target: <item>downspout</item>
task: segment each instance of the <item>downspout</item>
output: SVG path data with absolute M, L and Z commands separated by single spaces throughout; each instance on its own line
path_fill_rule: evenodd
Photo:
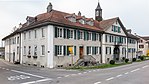
M 102 58 L 103 54 L 102 50 L 103 44 L 103 33 L 102 31 L 101 37 L 100 41 L 101 40 L 100 42 L 101 48 L 100 52 L 101 50 L 101 58 L 100 59 L 102 64 L 103 62 Z
M 19 62 L 21 65 L 21 32 L 20 34 L 19 37 L 20 35 L 19 47 Z

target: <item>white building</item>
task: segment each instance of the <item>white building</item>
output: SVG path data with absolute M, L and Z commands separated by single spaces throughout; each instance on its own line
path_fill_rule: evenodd
M 114 18 L 106 20 L 103 20 L 102 15 L 102 10 L 99 4 L 95 10 L 95 20 L 91 18 L 86 18 L 85 16 L 81 16 L 81 12 L 78 13 L 78 15 L 74 14 L 71 14 L 55 10 L 52 9 L 52 4 L 50 3 L 47 8 L 47 12 L 42 14 L 40 14 L 34 17 L 29 17 L 29 16 L 26 18 L 27 22 L 23 24 L 21 28 L 17 30 L 3 39 L 5 42 L 5 59 L 11 62 L 19 61 L 21 63 L 31 65 L 43 66 L 52 68 L 55 67 L 69 66 L 76 63 L 81 59 L 85 58 L 94 59 L 94 61 L 98 62 L 99 63 L 107 63 L 111 60 L 115 60 L 120 61 L 123 57 L 130 58 L 135 57 L 135 52 L 137 51 L 137 38 L 133 38 L 131 35 L 133 34 L 128 34 L 124 26 L 120 20 L 119 18 Z M 133 53 L 130 57 L 127 52 L 129 48 L 133 48 Z M 128 41 L 130 39 L 132 39 L 136 42 L 130 45 Z M 14 40 L 19 40 L 19 42 L 17 43 L 13 43 Z

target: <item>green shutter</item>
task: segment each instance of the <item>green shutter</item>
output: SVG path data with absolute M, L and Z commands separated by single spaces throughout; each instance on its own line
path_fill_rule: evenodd
M 87 31 L 84 31 L 84 40 L 87 40 Z
M 94 41 L 96 41 L 96 33 L 94 33 Z
M 57 45 L 55 45 L 55 56 L 57 56 Z
M 76 46 L 74 46 L 74 55 L 76 55 Z
M 89 47 L 87 45 L 87 56 L 89 53 Z
M 63 46 L 63 53 L 65 57 L 66 54 L 66 46 Z
M 76 30 L 74 30 L 74 39 L 76 39 Z
M 120 31 L 120 27 L 118 27 L 118 33 L 122 32 Z
M 95 34 L 96 33 L 92 32 L 92 41 L 95 41 Z
M 71 38 L 70 37 L 70 31 L 71 30 L 67 29 L 67 39 Z
M 87 40 L 89 40 L 89 32 L 87 32 Z
M 63 31 L 64 29 L 64 34 L 63 32 L 64 37 L 65 39 L 67 34 L 66 33 L 66 29 L 64 27 Z
M 57 38 L 57 27 L 55 27 L 55 38 Z
M 69 46 L 67 46 L 67 56 L 69 56 Z
M 107 35 L 105 35 L 105 42 L 107 42 Z

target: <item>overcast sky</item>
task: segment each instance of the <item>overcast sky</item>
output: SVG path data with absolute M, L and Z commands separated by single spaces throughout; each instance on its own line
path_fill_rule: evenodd
M 18 26 L 19 23 L 23 23 L 26 21 L 26 17 L 29 16 L 35 16 L 41 13 L 42 13 L 46 12 L 46 8 L 50 1 L 52 3 L 53 7 L 53 9 L 65 12 L 72 13 L 78 13 L 78 11 L 81 11 L 82 15 L 85 15 L 85 17 L 92 18 L 96 17 L 95 16 L 95 8 L 97 7 L 98 1 L 98 0 L 4 0 L 0 0 L 0 39 L 1 39 L 11 33 L 14 26 Z M 126 28 L 131 28 L 133 31 L 133 33 L 137 33 L 137 34 L 145 36 L 149 36 L 149 0 L 99 0 L 101 7 L 103 10 L 103 18 L 106 19 L 107 19 L 115 17 L 119 17 Z

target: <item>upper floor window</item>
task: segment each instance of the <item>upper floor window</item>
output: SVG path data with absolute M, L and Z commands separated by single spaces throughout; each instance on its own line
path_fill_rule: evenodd
M 70 38 L 73 38 L 74 35 L 73 30 L 70 30 Z
M 24 46 L 24 55 L 26 55 L 26 46 Z
M 28 55 L 31 55 L 31 46 L 29 46 L 28 53 Z
M 121 27 L 113 25 L 112 26 L 112 31 L 116 32 L 121 33 Z
M 26 38 L 26 33 L 24 33 L 24 41 Z
M 139 45 L 139 48 L 144 48 L 144 45 Z
M 37 30 L 34 30 L 34 35 L 36 39 L 37 37 Z
M 29 39 L 31 39 L 31 31 L 29 31 Z
M 41 33 L 42 33 L 42 37 L 45 37 L 45 28 L 42 28 Z
M 40 54 L 45 55 L 45 45 L 42 45 L 41 48 L 42 53 Z
M 19 40 L 20 40 L 18 35 L 17 40 L 17 44 L 19 44 Z
M 92 40 L 92 33 L 90 31 L 88 34 L 88 40 Z

